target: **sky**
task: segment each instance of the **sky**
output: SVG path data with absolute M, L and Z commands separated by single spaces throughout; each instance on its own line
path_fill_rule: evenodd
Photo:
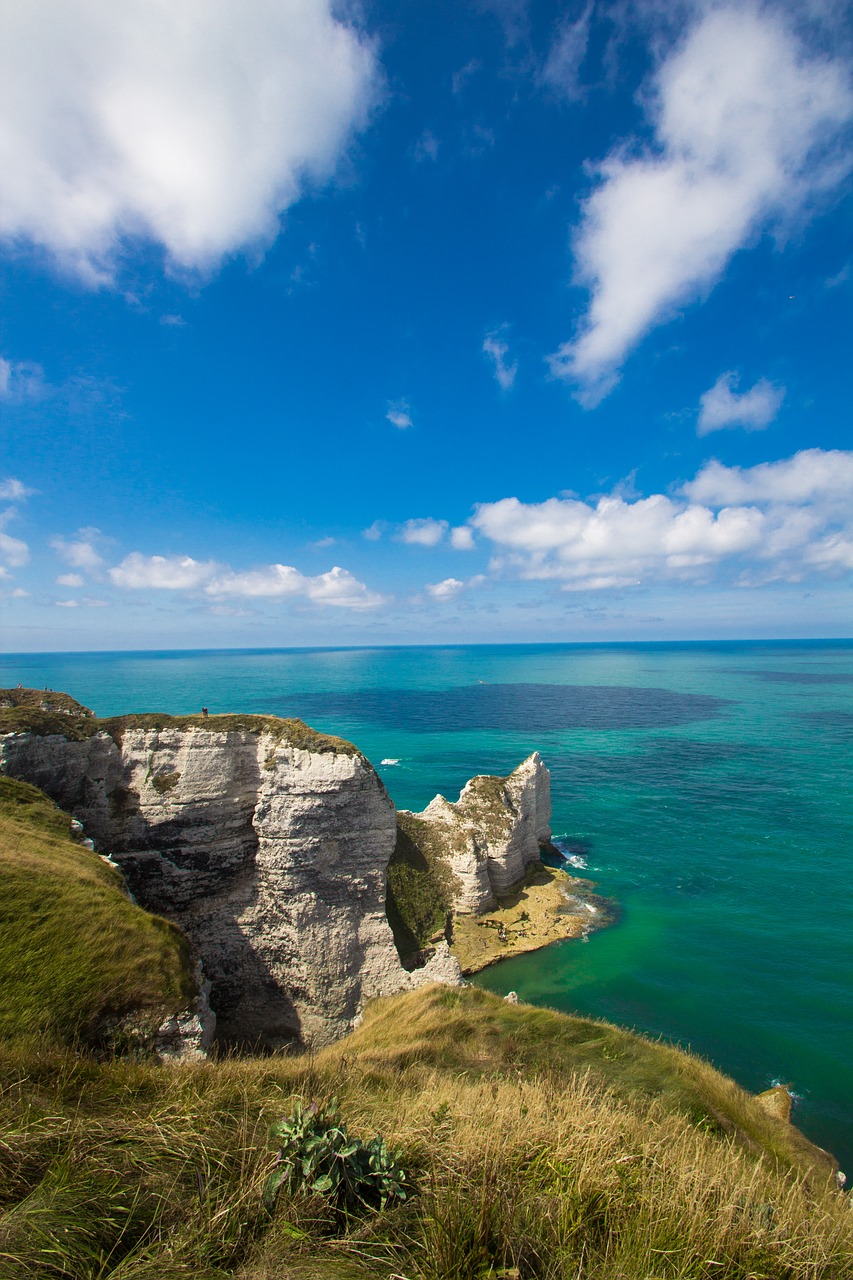
M 0 0 L 0 266 L 3 318 L 0 333 L 0 602 L 4 651 L 833 637 L 853 635 L 853 242 L 853 12 L 848 4 L 624 0 L 366 0 L 362 5 L 293 0 Z

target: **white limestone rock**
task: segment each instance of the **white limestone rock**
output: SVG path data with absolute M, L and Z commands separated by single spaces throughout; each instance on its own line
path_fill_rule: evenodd
M 480 914 L 495 909 L 498 896 L 522 879 L 528 864 L 539 861 L 541 847 L 551 839 L 550 775 L 538 753 L 533 753 L 507 777 L 478 776 L 468 781 L 455 804 L 438 794 L 420 814 L 411 815 L 420 822 L 428 824 L 431 850 L 439 853 L 450 869 L 454 880 L 453 908 L 456 913 Z
M 2 736 L 0 769 L 37 785 L 81 822 L 98 849 L 122 868 L 132 895 L 144 907 L 168 916 L 185 930 L 211 984 L 210 1003 L 216 1014 L 218 1040 L 227 1044 L 268 1049 L 295 1045 L 319 1047 L 347 1033 L 368 998 L 411 988 L 423 981 L 462 981 L 456 964 L 445 957 L 413 975 L 402 968 L 385 914 L 387 866 L 395 845 L 396 817 L 392 803 L 370 763 L 353 746 L 286 722 L 234 728 L 176 721 L 154 727 L 128 719 L 122 726 L 79 738 L 19 732 Z M 176 1027 L 163 1036 L 190 1042 L 196 1029 Z

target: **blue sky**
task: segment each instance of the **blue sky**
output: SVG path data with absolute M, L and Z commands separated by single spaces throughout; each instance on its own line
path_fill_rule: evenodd
M 853 21 L 843 4 L 549 3 L 502 0 L 328 6 L 327 0 L 30 0 L 2 0 L 0 265 L 2 269 L 0 582 L 5 650 L 850 636 L 853 557 L 853 439 L 851 404 Z

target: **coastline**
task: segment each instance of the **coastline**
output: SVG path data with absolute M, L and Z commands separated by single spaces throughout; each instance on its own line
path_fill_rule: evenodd
M 524 880 L 500 897 L 496 910 L 480 915 L 457 914 L 453 921 L 451 950 L 458 960 L 464 976 L 469 976 L 506 959 L 542 949 L 557 941 L 585 938 L 592 930 L 605 927 L 613 922 L 616 912 L 612 902 L 595 894 L 593 882 L 572 876 L 567 871 L 541 864 L 529 868 Z

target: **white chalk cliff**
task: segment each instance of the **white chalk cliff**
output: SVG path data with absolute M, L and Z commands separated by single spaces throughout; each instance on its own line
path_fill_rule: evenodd
M 300 723 L 239 716 L 240 727 L 219 727 L 215 717 L 201 724 L 160 717 L 130 717 L 106 731 L 93 722 L 80 734 L 17 731 L 2 736 L 0 768 L 9 775 L 33 783 L 83 823 L 86 835 L 122 868 L 131 891 L 142 906 L 172 918 L 186 931 L 207 976 L 220 1042 L 273 1048 L 293 1043 L 320 1047 L 350 1030 L 366 1000 L 433 980 L 460 981 L 459 967 L 443 946 L 426 967 L 411 974 L 402 968 L 385 914 L 386 870 L 395 842 L 395 808 L 370 763 L 350 744 L 312 732 Z
M 454 804 L 438 794 L 421 813 L 409 815 L 417 824 L 411 828 L 414 838 L 428 841 L 435 857 L 441 858 L 452 874 L 454 912 L 479 914 L 495 909 L 497 898 L 522 878 L 528 865 L 540 861 L 540 848 L 551 840 L 550 774 L 537 752 L 532 754 L 507 777 L 478 776 L 469 781 Z

